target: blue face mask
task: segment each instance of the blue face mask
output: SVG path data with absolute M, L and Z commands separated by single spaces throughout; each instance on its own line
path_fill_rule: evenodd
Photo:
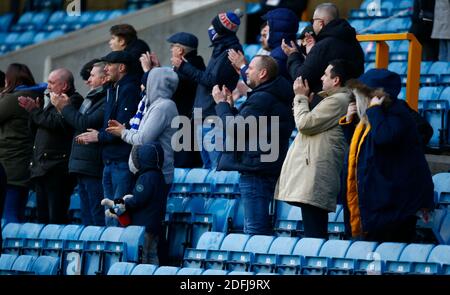
M 210 26 L 208 29 L 208 34 L 211 41 L 212 42 L 216 39 L 218 35 L 213 26 Z

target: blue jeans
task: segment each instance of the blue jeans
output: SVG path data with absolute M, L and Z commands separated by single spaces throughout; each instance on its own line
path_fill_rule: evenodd
M 107 162 L 104 167 L 103 174 L 103 187 L 104 197 L 112 200 L 116 199 L 121 198 L 127 194 L 131 194 L 134 182 L 133 179 L 133 174 L 130 172 L 129 167 L 127 162 Z M 105 217 L 105 222 L 107 226 L 118 226 L 117 220 Z
M 221 152 L 219 151 L 213 150 L 217 139 L 211 134 L 206 134 L 213 129 L 213 127 L 207 126 L 196 126 L 196 136 L 198 144 L 200 148 L 200 152 L 203 163 L 203 168 L 208 169 L 213 169 L 217 167 L 218 162 L 218 158 Z M 222 140 L 222 136 L 221 138 L 218 140 Z M 207 149 L 210 150 L 211 151 L 207 151 Z M 222 133 L 222 130 L 219 131 Z M 205 139 L 206 136 L 206 141 Z
M 11 185 L 7 185 L 6 190 L 6 194 L 4 204 L 3 215 L 4 221 L 5 219 L 5 224 L 10 223 L 21 223 L 25 221 L 24 215 L 28 196 L 28 188 Z
M 275 187 L 278 177 L 274 176 L 264 176 L 249 174 L 241 174 L 239 184 L 241 195 L 241 201 L 244 205 L 244 233 L 254 235 L 256 234 L 261 235 L 272 235 L 272 229 L 271 218 L 269 212 L 269 207 L 273 199 Z
M 79 193 L 81 202 L 81 217 L 83 225 L 88 225 L 105 226 L 105 221 L 104 208 L 101 204 L 101 200 L 103 199 L 103 191 L 102 180 L 101 178 L 84 175 L 79 174 L 77 178 L 78 180 Z

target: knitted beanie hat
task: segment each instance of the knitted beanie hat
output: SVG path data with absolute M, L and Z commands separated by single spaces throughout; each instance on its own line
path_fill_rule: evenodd
M 212 20 L 212 24 L 214 28 L 214 29 L 219 35 L 232 34 L 236 34 L 239 28 L 240 22 L 240 17 L 242 17 L 242 12 L 238 9 L 233 12 L 230 11 L 225 13 L 220 13 Z

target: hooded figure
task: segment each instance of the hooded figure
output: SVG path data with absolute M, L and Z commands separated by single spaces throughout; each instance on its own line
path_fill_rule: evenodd
M 399 74 L 383 69 L 374 69 L 367 72 L 359 78 L 359 84 L 351 85 L 356 98 L 356 104 L 358 116 L 344 116 L 340 121 L 345 136 L 350 145 L 349 153 L 344 168 L 344 199 L 346 228 L 354 238 L 361 238 L 381 242 L 389 241 L 394 242 L 412 242 L 415 236 L 416 214 L 420 209 L 433 209 L 434 203 L 433 184 L 430 171 L 422 149 L 420 135 L 408 108 L 397 98 L 401 85 Z
M 124 129 L 121 134 L 121 138 L 126 142 L 133 145 L 142 145 L 152 141 L 156 141 L 160 143 L 164 152 L 165 157 L 162 170 L 165 178 L 166 184 L 171 184 L 173 179 L 173 173 L 174 169 L 173 160 L 173 150 L 171 146 L 171 139 L 176 130 L 171 127 L 172 119 L 179 115 L 172 97 L 177 88 L 179 79 L 176 73 L 170 68 L 161 67 L 152 69 L 150 72 L 147 80 L 146 95 L 144 99 L 145 104 L 145 108 L 143 112 L 143 116 L 136 129 Z M 130 170 L 134 173 L 138 172 L 134 164 L 130 154 L 129 163 Z

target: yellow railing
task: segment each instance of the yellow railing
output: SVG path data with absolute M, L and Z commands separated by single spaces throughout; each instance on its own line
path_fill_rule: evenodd
M 376 53 L 375 68 L 387 68 L 389 63 L 389 45 L 384 41 L 399 40 L 409 40 L 408 61 L 406 92 L 406 100 L 410 107 L 417 110 L 418 106 L 418 96 L 420 81 L 420 71 L 422 52 L 422 47 L 414 35 L 410 33 L 401 33 L 397 34 L 378 34 L 358 35 L 357 38 L 359 42 L 376 41 Z

